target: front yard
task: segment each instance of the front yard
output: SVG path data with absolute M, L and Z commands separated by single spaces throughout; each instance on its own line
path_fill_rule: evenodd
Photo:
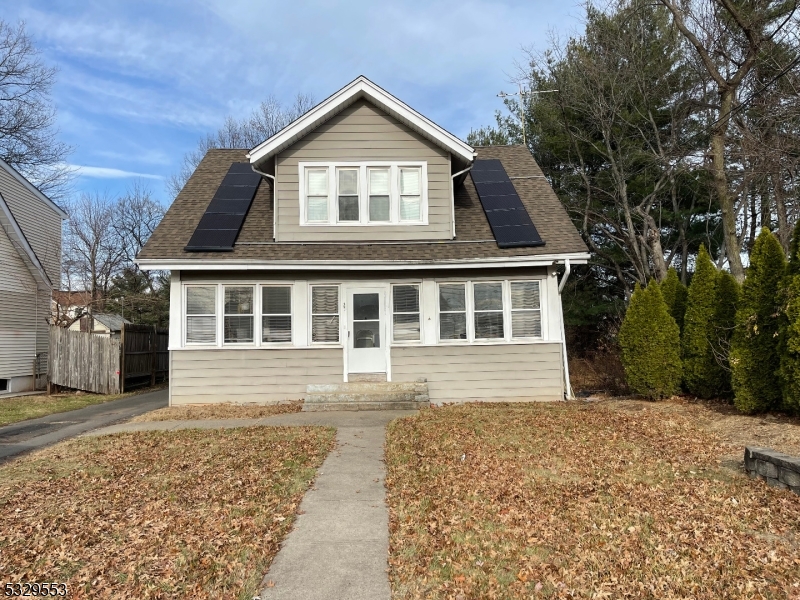
M 738 465 L 743 453 L 741 424 L 723 427 L 702 407 L 663 403 L 577 403 L 516 406 L 468 405 L 434 409 L 391 423 L 387 435 L 387 481 L 390 509 L 390 576 L 394 598 L 447 598 L 451 599 L 557 597 L 598 598 L 800 598 L 800 498 L 791 492 L 774 490 L 759 481 L 750 481 Z M 780 450 L 793 451 L 791 442 Z
M 72 598 L 252 598 L 293 519 L 299 501 L 334 442 L 334 429 L 315 427 L 252 427 L 239 429 L 132 433 L 76 439 L 27 456 L 0 468 L 0 571 L 2 582 L 65 582 Z

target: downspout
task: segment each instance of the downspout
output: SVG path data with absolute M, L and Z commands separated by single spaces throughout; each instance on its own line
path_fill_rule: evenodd
M 455 222 L 454 199 L 454 194 L 455 178 L 471 170 L 474 163 L 465 169 L 456 173 L 451 176 L 451 212 L 452 234 L 452 239 L 456 239 Z
M 563 302 L 561 302 L 561 308 L 562 312 L 561 317 L 562 355 L 562 358 L 564 366 L 565 388 L 565 399 L 569 400 L 573 399 L 569 372 L 565 332 Z M 558 287 L 559 299 L 571 272 L 570 258 L 565 260 L 565 270 Z
M 251 163 L 251 169 L 256 173 L 266 177 L 272 180 L 273 188 L 273 242 L 276 238 L 277 205 L 276 197 L 277 193 L 276 184 L 276 179 L 275 175 L 271 175 L 258 169 L 257 169 L 255 165 Z M 277 154 L 275 157 L 275 171 L 277 175 Z

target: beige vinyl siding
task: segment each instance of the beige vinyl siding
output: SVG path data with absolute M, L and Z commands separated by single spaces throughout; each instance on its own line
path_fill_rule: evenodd
M 308 384 L 324 384 L 341 383 L 343 379 L 343 356 L 341 348 L 303 348 L 299 349 L 243 349 L 171 350 L 171 401 L 173 405 L 200 403 L 271 403 L 289 400 L 299 400 L 303 398 Z
M 0 167 L 0 190 L 14 217 L 27 240 L 54 286 L 58 286 L 60 280 L 61 258 L 61 217 L 48 205 L 4 169 Z
M 413 381 L 419 377 L 427 377 L 431 401 L 435 403 L 448 402 L 522 400 L 552 401 L 563 399 L 562 347 L 560 343 L 535 343 L 531 344 L 453 345 L 393 347 L 391 351 L 392 361 L 392 381 Z
M 277 164 L 277 211 L 276 240 L 281 241 L 329 241 L 447 239 L 452 237 L 450 158 L 449 154 L 371 104 L 361 99 L 278 155 Z M 319 161 L 338 161 L 426 161 L 428 180 L 428 225 L 344 226 L 300 226 L 300 208 L 298 162 Z

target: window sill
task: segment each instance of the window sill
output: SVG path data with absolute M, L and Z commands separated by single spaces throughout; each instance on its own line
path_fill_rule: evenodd
M 350 222 L 301 222 L 298 224 L 302 227 L 375 227 L 393 227 L 397 226 L 410 227 L 428 226 L 430 222 L 422 221 L 418 222 L 404 221 L 400 221 L 396 222 L 378 222 L 372 223 Z

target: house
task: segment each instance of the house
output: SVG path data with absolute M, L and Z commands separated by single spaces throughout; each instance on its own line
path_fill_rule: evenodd
M 253 150 L 209 150 L 137 258 L 140 268 L 171 270 L 170 331 L 170 403 L 269 402 L 300 398 L 320 384 L 339 390 L 359 381 L 414 382 L 426 378 L 430 400 L 435 403 L 474 400 L 558 400 L 569 394 L 560 287 L 573 265 L 588 262 L 587 248 L 530 153 L 521 146 L 472 148 L 364 77 L 359 77 Z
M 52 297 L 52 308 L 51 323 L 58 326 L 67 327 L 73 330 L 76 330 L 75 324 L 83 315 L 87 314 L 92 303 L 91 291 L 54 290 Z M 76 328 L 80 331 L 80 325 Z
M 0 159 L 0 291 L 4 305 L 0 313 L 0 393 L 29 391 L 45 383 L 49 335 L 48 321 L 53 287 L 59 285 L 61 270 L 61 225 L 67 214 L 11 166 Z

